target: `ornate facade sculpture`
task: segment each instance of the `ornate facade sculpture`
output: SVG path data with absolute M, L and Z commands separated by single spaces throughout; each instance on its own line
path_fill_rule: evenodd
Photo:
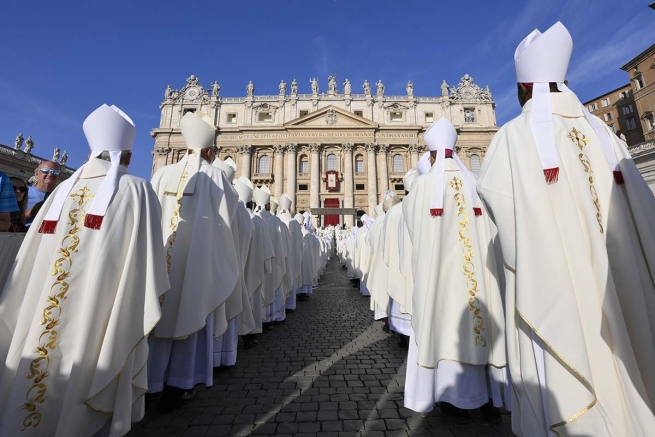
M 220 86 L 216 80 L 213 84 L 212 82 L 212 97 L 218 98 L 219 96 L 220 90 Z
M 293 95 L 297 94 L 298 90 L 298 84 L 295 78 L 294 78 L 291 84 L 291 94 Z
M 328 78 L 328 93 L 329 95 L 333 95 L 338 94 L 336 78 L 336 74 L 334 75 L 330 75 Z
M 252 147 L 249 145 L 240 145 L 242 146 L 237 146 L 237 150 L 239 155 L 249 155 L 251 152 Z
M 14 149 L 19 151 L 23 144 L 24 138 L 22 133 L 19 133 L 15 140 L 15 144 Z
M 68 157 L 67 151 L 65 150 L 62 155 L 61 160 L 60 158 L 59 164 L 62 165 L 62 166 L 66 164 Z
M 353 143 L 342 143 L 342 150 L 345 152 L 350 152 L 350 154 L 353 150 L 353 146 L 354 147 Z
M 310 81 L 312 92 L 312 94 L 318 94 L 319 90 L 318 78 L 311 78 Z
M 377 91 L 377 96 L 379 97 L 383 97 L 385 88 L 381 80 L 378 80 L 377 85 L 376 83 Z
M 279 88 L 279 94 L 282 96 L 286 94 L 287 84 L 283 81 L 285 80 L 281 80 L 281 81 L 278 88 Z
M 363 85 L 364 93 L 366 96 L 370 96 L 371 95 L 371 91 L 369 82 L 366 79 Z
M 467 74 L 465 74 L 460 81 L 457 87 L 450 87 L 450 98 L 456 101 L 468 101 L 491 102 L 492 100 L 491 93 L 488 86 L 482 89 L 474 83 L 474 79 Z M 442 86 L 442 93 L 443 91 L 443 84 Z
M 283 155 L 285 151 L 286 147 L 286 146 L 279 144 L 275 145 L 273 145 L 274 154 L 277 155 Z
M 351 84 L 349 80 L 349 79 L 346 78 L 343 84 L 344 88 L 344 94 L 348 95 L 351 94 Z
M 52 161 L 54 162 L 58 162 L 60 155 L 60 150 L 57 146 L 56 148 L 55 146 Z
M 337 112 L 333 109 L 329 109 L 326 114 L 326 124 L 331 126 L 336 125 L 337 121 Z
M 249 81 L 249 82 L 246 88 L 247 96 L 249 97 L 253 97 L 253 92 L 254 94 L 255 87 L 252 81 Z
M 34 142 L 32 139 L 31 135 L 30 135 L 25 142 L 25 153 L 31 153 L 31 151 L 34 147 Z
M 365 150 L 368 152 L 375 152 L 376 150 L 376 146 L 378 146 L 374 143 L 366 143 L 365 146 Z
M 322 147 L 321 143 L 311 143 L 313 144 L 309 144 L 309 148 L 312 153 L 318 153 L 320 152 Z
M 413 82 L 411 81 L 409 81 L 406 86 L 407 95 L 410 97 L 413 97 Z
M 446 81 L 447 80 L 443 80 L 443 82 L 441 86 L 441 96 L 443 97 L 447 97 L 449 92 L 449 86 Z

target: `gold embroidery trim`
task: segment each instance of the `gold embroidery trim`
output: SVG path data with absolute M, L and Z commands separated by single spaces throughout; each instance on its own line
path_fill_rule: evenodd
M 186 169 L 183 173 L 176 195 L 176 206 L 172 214 L 169 224 L 170 234 L 168 239 L 166 252 L 167 272 L 170 274 L 172 263 L 172 258 L 173 248 L 177 235 L 177 230 L 179 222 L 179 217 L 185 188 L 188 175 Z M 159 299 L 160 306 L 163 306 L 165 299 L 165 295 L 161 295 Z
M 466 205 L 465 198 L 461 190 L 463 186 L 461 179 L 453 177 L 449 185 L 458 192 L 453 196 L 458 208 L 459 239 L 463 244 L 462 251 L 464 260 L 463 267 L 464 274 L 467 278 L 467 282 L 469 298 L 469 309 L 473 314 L 473 330 L 475 333 L 475 345 L 478 346 L 486 347 L 486 339 L 482 333 L 485 330 L 480 303 L 477 297 L 478 289 L 478 284 L 475 278 L 474 265 L 472 261 L 474 257 L 474 253 L 468 228 L 469 221 L 469 217 L 466 211 Z
M 572 141 L 579 148 L 581 153 L 578 156 L 580 161 L 584 168 L 584 170 L 588 175 L 589 187 L 593 203 L 597 211 L 596 218 L 599 225 L 600 233 L 603 234 L 604 230 L 602 223 L 602 216 L 600 210 L 600 203 L 598 194 L 594 184 L 593 172 L 590 161 L 586 154 L 584 152 L 584 148 L 589 141 L 582 133 L 575 128 L 573 128 L 568 136 Z
M 22 432 L 31 427 L 36 427 L 40 424 L 42 415 L 37 406 L 44 402 L 47 389 L 46 380 L 50 375 L 48 370 L 50 363 L 49 349 L 54 351 L 59 333 L 54 329 L 59 325 L 62 312 L 62 303 L 66 300 L 69 287 L 67 280 L 71 277 L 72 259 L 72 254 L 76 252 L 81 240 L 77 234 L 82 230 L 86 211 L 82 208 L 94 195 L 86 186 L 70 196 L 78 206 L 68 213 L 69 220 L 67 224 L 70 228 L 66 236 L 62 239 L 61 246 L 58 252 L 61 256 L 54 263 L 51 275 L 56 277 L 50 288 L 50 294 L 46 300 L 48 305 L 43 310 L 40 325 L 45 325 L 43 331 L 38 338 L 38 344 L 35 351 L 39 356 L 30 363 L 30 373 L 26 378 L 33 381 L 26 394 L 26 401 L 21 408 L 28 411 L 28 415 L 24 418 Z

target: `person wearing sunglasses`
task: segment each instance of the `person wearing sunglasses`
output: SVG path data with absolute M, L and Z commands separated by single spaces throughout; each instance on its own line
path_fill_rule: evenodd
M 0 172 L 0 232 L 7 232 L 11 227 L 11 213 L 19 210 L 15 197 L 12 191 L 11 181 L 4 173 Z
M 25 224 L 25 214 L 27 206 L 28 197 L 27 193 L 28 191 L 28 187 L 26 183 L 23 179 L 16 177 L 10 177 L 15 197 L 18 204 L 18 211 L 11 213 L 11 226 L 9 230 L 11 232 L 27 232 L 27 228 Z
M 27 210 L 25 214 L 26 222 L 28 228 L 36 215 L 36 214 L 33 208 L 36 204 L 45 200 L 46 195 L 54 190 L 59 180 L 60 168 L 58 163 L 51 161 L 44 161 L 39 165 L 35 171 L 36 183 L 28 188 L 28 195 Z

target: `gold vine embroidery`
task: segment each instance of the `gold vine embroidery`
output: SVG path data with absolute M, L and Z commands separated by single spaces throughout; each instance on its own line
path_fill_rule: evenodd
M 584 152 L 584 148 L 589 141 L 582 133 L 575 128 L 573 128 L 568 136 L 579 149 L 581 153 L 578 156 L 580 161 L 584 168 L 584 170 L 588 175 L 589 187 L 592 198 L 592 200 L 597 212 L 596 217 L 600 229 L 600 233 L 603 234 L 604 230 L 602 223 L 602 216 L 600 210 L 600 204 L 598 195 L 594 183 L 593 172 L 590 161 L 586 154 Z
M 467 282 L 469 298 L 469 309 L 473 314 L 473 330 L 475 333 L 475 345 L 478 346 L 486 347 L 486 339 L 482 333 L 485 330 L 480 303 L 477 297 L 478 289 L 478 284 L 475 278 L 474 265 L 472 261 L 474 254 L 470 236 L 467 226 L 469 223 L 469 217 L 466 211 L 465 197 L 461 191 L 463 185 L 461 180 L 455 177 L 450 181 L 450 186 L 458 192 L 453 196 L 458 206 L 459 241 L 463 242 L 463 246 L 462 251 L 464 260 L 463 267 L 464 274 L 467 278 Z
M 30 363 L 30 373 L 26 378 L 33 381 L 26 394 L 26 401 L 22 408 L 29 412 L 24 419 L 22 431 L 30 427 L 36 427 L 40 424 L 42 415 L 38 408 L 38 404 L 43 404 L 47 390 L 46 380 L 50 376 L 49 372 L 50 358 L 49 352 L 55 349 L 59 333 L 55 328 L 59 325 L 62 312 L 62 303 L 68 298 L 69 284 L 67 280 L 71 277 L 72 259 L 72 254 L 76 252 L 81 240 L 77 234 L 82 230 L 86 211 L 81 207 L 88 202 L 94 195 L 86 186 L 70 196 L 77 204 L 77 208 L 71 210 L 68 214 L 68 225 L 70 229 L 62 241 L 58 252 L 61 256 L 54 263 L 51 275 L 56 277 L 50 288 L 50 294 L 46 301 L 48 305 L 42 312 L 42 319 L 39 324 L 45 327 L 38 339 L 38 344 L 35 351 L 39 356 Z
M 186 169 L 183 173 L 176 195 L 176 206 L 172 214 L 169 225 L 170 233 L 167 246 L 166 254 L 167 268 L 167 272 L 170 273 L 172 262 L 172 256 L 173 248 L 177 235 L 177 230 L 179 222 L 179 216 L 182 204 L 182 201 L 188 175 Z M 159 297 L 160 306 L 163 306 L 165 298 L 165 294 Z

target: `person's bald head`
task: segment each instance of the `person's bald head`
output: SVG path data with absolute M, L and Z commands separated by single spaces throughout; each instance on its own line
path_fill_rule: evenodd
M 50 192 L 56 187 L 59 179 L 59 175 L 60 165 L 53 161 L 43 161 L 37 168 L 35 171 L 35 176 L 37 180 L 35 187 L 36 188 L 43 191 Z

